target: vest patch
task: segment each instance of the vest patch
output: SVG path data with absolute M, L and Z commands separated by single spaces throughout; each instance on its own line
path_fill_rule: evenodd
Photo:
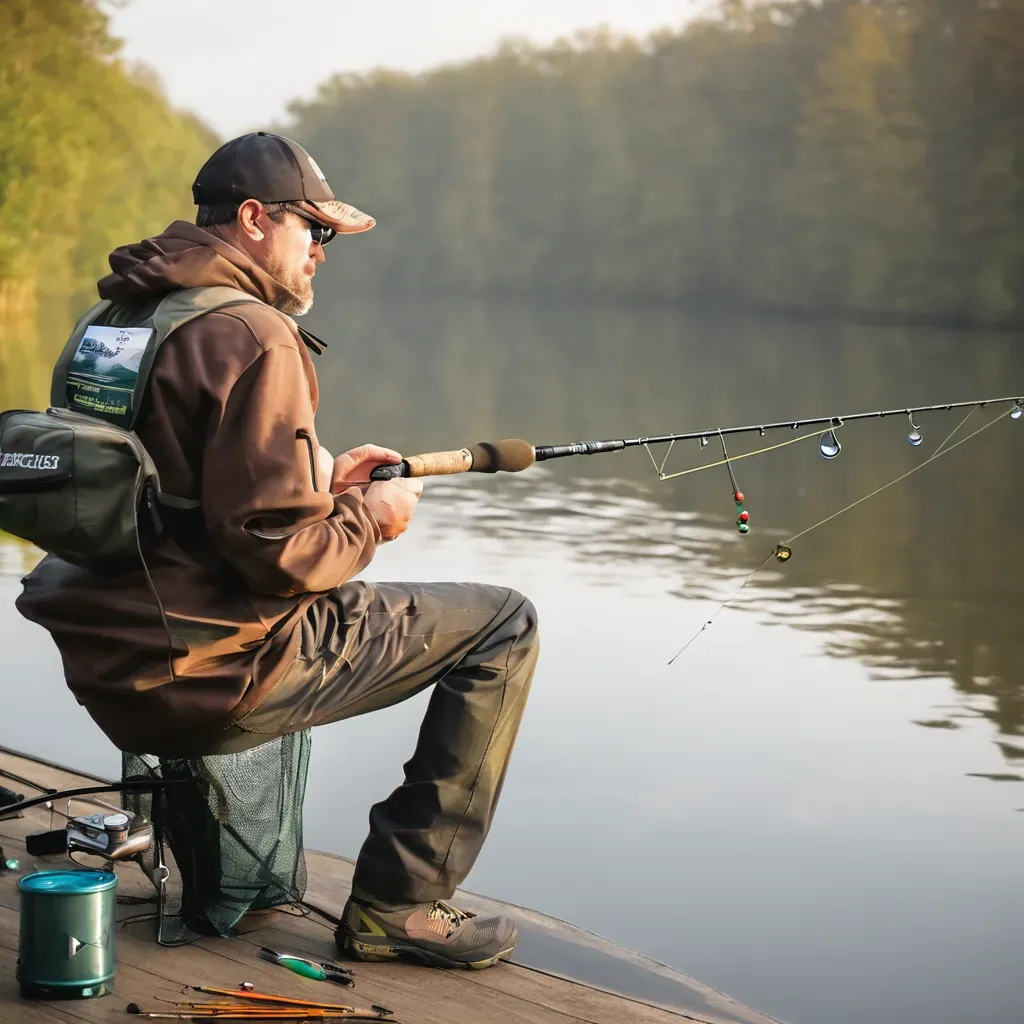
M 13 467 L 32 470 L 54 470 L 59 469 L 60 461 L 60 456 L 54 455 L 46 455 L 27 453 L 15 453 L 10 452 L 0 455 L 0 468 Z
M 122 328 L 90 325 L 81 340 L 68 368 L 66 383 L 66 400 L 68 408 L 96 416 L 123 427 L 130 425 L 135 404 L 135 392 L 142 360 L 149 342 L 154 333 L 153 328 Z

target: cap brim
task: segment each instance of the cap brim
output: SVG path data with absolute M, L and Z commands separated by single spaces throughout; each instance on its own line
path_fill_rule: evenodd
M 311 218 L 331 228 L 339 234 L 361 233 L 369 230 L 375 226 L 375 219 L 350 205 L 337 200 L 312 202 L 307 199 L 294 204 L 309 214 Z

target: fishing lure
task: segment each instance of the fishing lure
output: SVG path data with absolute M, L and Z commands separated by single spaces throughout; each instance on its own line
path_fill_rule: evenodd
M 316 980 L 327 980 L 350 986 L 354 984 L 351 971 L 334 963 L 312 961 L 294 954 L 281 953 L 267 947 L 260 947 L 259 956 L 263 959 L 277 964 L 301 976 Z

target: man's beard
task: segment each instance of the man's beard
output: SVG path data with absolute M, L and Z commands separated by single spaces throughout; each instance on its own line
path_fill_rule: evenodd
M 304 315 L 312 308 L 314 298 L 312 278 L 301 269 L 290 271 L 281 263 L 275 260 L 269 262 L 266 271 L 289 292 L 275 303 L 275 307 L 285 313 L 292 315 Z

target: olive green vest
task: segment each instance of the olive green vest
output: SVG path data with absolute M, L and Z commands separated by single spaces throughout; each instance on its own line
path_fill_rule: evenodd
M 113 568 L 142 558 L 138 527 L 140 505 L 157 516 L 160 505 L 181 509 L 198 509 L 199 502 L 163 493 L 155 464 L 134 430 L 158 348 L 175 329 L 212 310 L 260 300 L 230 287 L 190 288 L 170 293 L 129 325 L 120 323 L 124 312 L 107 301 L 99 302 L 78 321 L 56 365 L 52 379 L 50 406 L 46 411 L 12 410 L 0 413 L 0 528 L 76 565 L 100 569 Z

